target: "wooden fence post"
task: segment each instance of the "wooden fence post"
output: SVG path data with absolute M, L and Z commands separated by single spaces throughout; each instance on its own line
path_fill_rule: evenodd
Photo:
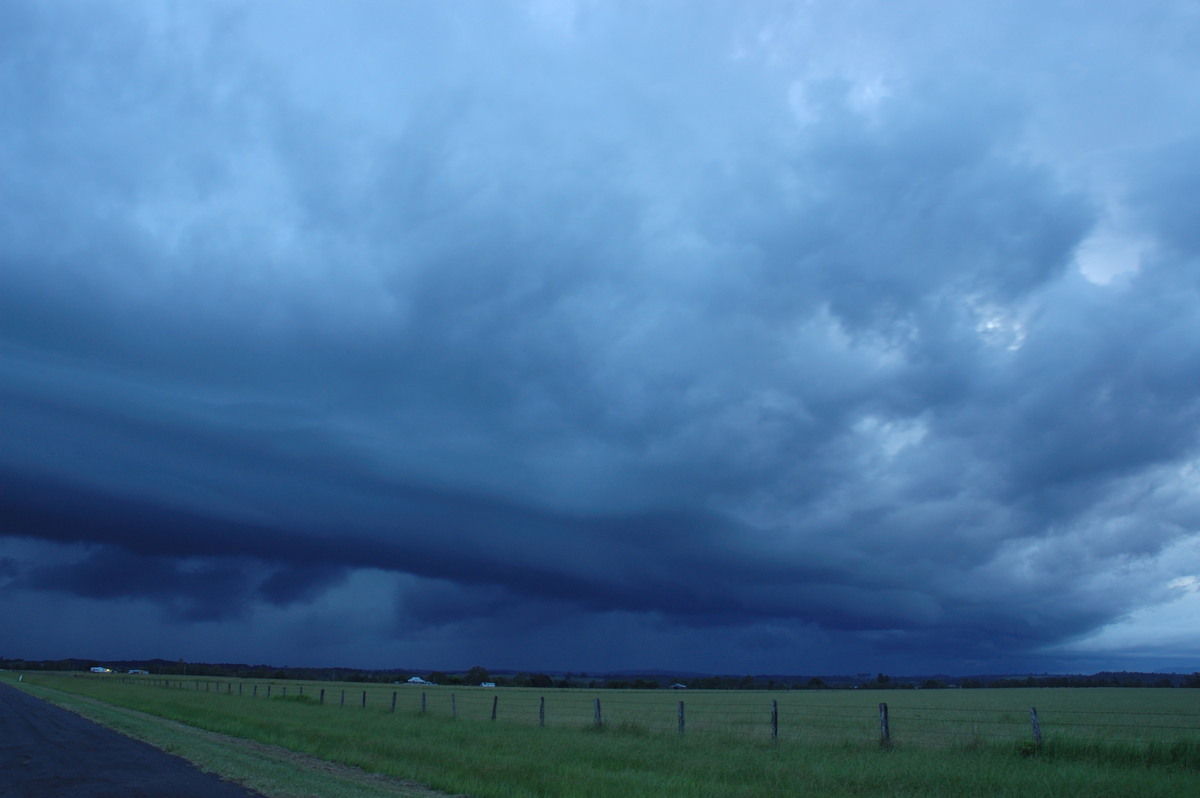
M 678 701 L 678 733 L 681 735 L 685 734 L 685 707 L 683 701 Z
M 299 696 L 303 697 L 303 689 L 305 688 L 301 684 L 298 688 Z
M 397 692 L 393 691 L 392 695 L 391 706 L 391 713 L 395 713 L 396 704 L 397 698 Z
M 362 696 L 361 703 L 362 708 L 365 708 L 366 705 L 367 693 L 364 689 L 362 692 Z
M 494 721 L 496 720 L 497 716 L 498 694 L 493 698 L 493 702 L 491 714 L 491 720 Z
M 345 700 L 345 691 L 343 688 L 340 692 L 340 702 L 339 706 L 344 708 Z
M 239 684 L 239 696 L 243 696 L 243 685 L 240 681 Z
M 1030 712 L 1033 739 L 1036 746 L 1040 748 L 1042 744 L 1042 736 L 1036 707 L 1031 707 Z
M 322 706 L 324 704 L 325 696 L 325 688 L 320 688 L 319 702 Z
M 595 726 L 599 729 L 602 725 L 602 715 L 600 699 L 596 698 L 594 701 L 594 714 Z
M 421 707 L 420 711 L 422 715 L 426 713 L 426 693 L 422 691 L 421 696 Z
M 545 725 L 545 699 L 542 695 L 539 702 L 539 726 L 544 727 Z
M 252 697 L 256 698 L 257 696 L 257 692 L 258 686 L 254 684 L 253 689 Z
M 451 703 L 451 708 L 452 718 L 457 718 L 456 703 L 456 696 L 452 693 L 450 697 Z
M 771 705 L 771 717 L 770 721 L 771 725 L 771 737 L 772 741 L 777 741 L 778 737 L 778 711 L 777 700 L 772 700 Z
M 886 703 L 879 703 L 880 732 L 880 743 L 882 747 L 890 747 L 890 731 L 888 715 L 888 708 Z
M 287 692 L 287 687 L 285 684 L 282 688 L 282 696 L 286 698 Z
M 269 698 L 271 697 L 272 687 L 271 683 L 267 685 L 267 690 L 266 697 Z

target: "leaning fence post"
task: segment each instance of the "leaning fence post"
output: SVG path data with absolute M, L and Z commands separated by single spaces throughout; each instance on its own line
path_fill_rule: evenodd
M 539 726 L 545 727 L 545 699 L 542 695 L 539 702 Z
M 602 716 L 600 699 L 596 698 L 594 701 L 594 714 L 595 726 L 599 729 L 602 725 Z
M 771 739 L 775 742 L 778 738 L 778 711 L 777 700 L 772 700 L 771 705 L 771 715 L 770 719 L 771 727 Z
M 685 734 L 685 709 L 683 701 L 678 701 L 678 733 L 681 735 Z
M 1031 707 L 1030 712 L 1033 739 L 1036 746 L 1041 747 L 1042 743 L 1042 736 L 1036 707 Z
M 880 732 L 880 743 L 882 747 L 890 747 L 890 730 L 888 716 L 888 708 L 886 703 L 879 703 Z
M 493 702 L 491 716 L 491 720 L 495 722 L 497 716 L 498 695 L 493 697 Z

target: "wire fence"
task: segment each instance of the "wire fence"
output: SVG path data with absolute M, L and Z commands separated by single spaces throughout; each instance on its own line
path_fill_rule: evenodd
M 1046 740 L 1142 744 L 1182 744 L 1200 748 L 1200 690 L 1143 691 L 1126 689 L 1103 695 L 1103 690 L 1062 688 L 1030 689 L 1021 697 L 1036 699 L 1041 706 L 1019 703 L 1014 690 L 867 691 L 703 691 L 515 688 L 443 687 L 428 685 L 357 685 L 113 675 L 123 682 L 172 690 L 203 692 L 253 700 L 282 699 L 357 711 L 417 714 L 473 722 L 503 722 L 553 727 L 606 728 L 657 734 L 708 734 L 801 743 L 877 743 L 942 747 L 1021 742 L 1039 745 Z M 1141 700 L 1148 691 L 1156 694 L 1151 705 Z M 1169 693 L 1170 708 L 1165 708 L 1162 693 Z

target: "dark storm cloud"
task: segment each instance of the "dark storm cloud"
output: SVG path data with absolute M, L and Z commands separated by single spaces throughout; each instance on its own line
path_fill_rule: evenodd
M 296 567 L 286 567 L 274 572 L 259 585 L 258 592 L 267 601 L 278 606 L 286 606 L 299 602 L 310 602 L 326 590 L 344 581 L 346 574 L 346 567 L 338 565 L 306 564 Z
M 163 605 L 169 616 L 186 621 L 208 621 L 224 619 L 244 612 L 247 595 L 245 580 L 237 569 L 223 563 L 182 564 L 169 558 L 143 556 L 109 546 L 93 550 L 81 560 L 65 565 L 36 567 L 28 576 L 28 586 L 35 590 L 55 590 L 93 599 L 148 598 Z
M 1029 10 L 862 15 L 833 6 L 688 10 L 680 39 L 677 8 L 637 24 L 620 8 L 479 5 L 461 18 L 437 10 L 357 3 L 336 14 L 319 5 L 108 6 L 12 4 L 3 11 L 3 185 L 0 385 L 5 428 L 0 454 L 7 591 L 160 605 L 170 618 L 252 623 L 256 613 L 282 613 L 310 640 L 337 640 L 337 607 L 387 603 L 387 635 L 445 641 L 455 632 L 499 653 L 529 642 L 531 617 L 577 634 L 565 647 L 591 657 L 590 641 L 609 634 L 657 657 L 720 639 L 788 662 L 817 639 L 851 658 L 904 652 L 914 661 L 997 661 L 1068 641 L 1175 595 L 1196 569 L 1200 332 L 1196 239 L 1186 211 L 1199 169 L 1196 103 L 1185 98 L 1187 56 L 1170 10 L 1079 24 L 1068 7 L 1037 12 L 1076 40 L 1025 38 Z M 1173 81 L 1142 91 L 1115 80 L 1101 56 L 1117 26 L 1159 44 Z M 1104 121 L 1099 86 L 1122 117 L 1106 132 L 1081 120 Z M 1031 59 L 1009 58 L 1014 40 L 1026 41 Z
M 123 547 L 149 558 L 242 557 L 290 566 L 266 578 L 258 590 L 274 603 L 289 603 L 335 581 L 344 566 L 382 568 L 469 585 L 494 585 L 513 595 L 568 602 L 582 607 L 664 611 L 697 618 L 729 612 L 731 599 L 740 612 L 777 614 L 782 608 L 778 597 L 739 600 L 728 592 L 752 573 L 771 579 L 771 566 L 727 547 L 728 524 L 696 515 L 656 513 L 606 517 L 569 515 L 469 496 L 393 484 L 384 496 L 373 497 L 382 529 L 338 533 L 296 526 L 284 531 L 86 491 L 72 485 L 5 474 L 4 505 L 7 529 L 13 534 L 66 543 L 99 543 Z M 138 579 L 114 581 L 113 595 L 138 595 L 143 586 Z M 62 587 L 70 581 L 37 579 L 38 587 Z

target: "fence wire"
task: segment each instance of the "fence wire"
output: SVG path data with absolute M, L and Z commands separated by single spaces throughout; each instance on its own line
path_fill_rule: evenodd
M 1196 691 L 1195 711 L 1153 711 L 1088 709 L 1053 706 L 1038 711 L 1031 707 L 942 706 L 909 703 L 906 696 L 876 691 L 866 694 L 849 691 L 794 691 L 776 694 L 765 691 L 709 691 L 488 688 L 417 685 L 340 685 L 221 679 L 199 679 L 120 676 L 122 682 L 172 690 L 186 690 L 245 700 L 287 699 L 321 704 L 331 709 L 418 714 L 474 722 L 494 721 L 562 727 L 601 726 L 657 733 L 715 734 L 803 742 L 868 742 L 881 738 L 879 704 L 888 704 L 890 741 L 934 747 L 1034 740 L 1030 711 L 1038 712 L 1041 738 L 1132 743 L 1181 743 L 1200 746 L 1200 691 Z

